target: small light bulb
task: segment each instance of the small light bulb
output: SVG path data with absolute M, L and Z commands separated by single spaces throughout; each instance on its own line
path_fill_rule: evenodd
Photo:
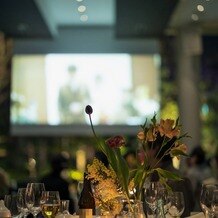
M 193 21 L 198 21 L 199 19 L 198 15 L 197 14 L 193 14 L 192 13 L 191 18 Z
M 204 7 L 203 6 L 199 4 L 198 6 L 197 4 L 197 9 L 199 12 L 203 12 L 204 11 Z
M 81 4 L 78 8 L 78 10 L 81 14 L 82 13 L 86 11 L 86 6 L 82 5 Z
M 80 20 L 84 22 L 86 22 L 88 20 L 88 16 L 86 15 L 81 15 Z

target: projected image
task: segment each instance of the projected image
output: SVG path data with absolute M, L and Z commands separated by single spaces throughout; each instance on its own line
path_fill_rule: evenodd
M 118 54 L 50 54 L 46 55 L 18 55 L 14 57 L 13 62 L 12 74 L 11 113 L 11 122 L 15 124 L 43 124 L 54 125 L 89 124 L 88 117 L 83 110 L 87 104 L 91 104 L 94 110 L 93 117 L 93 123 L 96 125 L 100 124 L 113 125 L 138 125 L 142 123 L 147 116 L 151 116 L 159 110 L 159 95 L 158 91 L 159 83 L 159 77 L 157 60 L 155 56 Z

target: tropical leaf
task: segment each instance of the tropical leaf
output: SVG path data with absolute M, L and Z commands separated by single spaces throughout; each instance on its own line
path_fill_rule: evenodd
M 164 185 L 166 188 L 166 189 L 170 191 L 171 190 L 173 189 L 168 185 L 165 177 L 163 177 L 158 173 L 160 180 L 159 178 L 160 183 Z
M 160 176 L 166 178 L 167 179 L 178 180 L 178 181 L 183 179 L 178 175 L 175 173 L 165 170 L 161 168 L 156 168 L 155 170 L 157 171 Z
M 128 192 L 129 175 L 129 168 L 127 163 L 123 157 L 121 153 L 120 148 L 116 148 L 114 149 L 116 156 L 117 160 L 117 164 L 118 170 L 119 171 L 118 175 L 117 175 L 120 180 L 123 187 L 127 194 L 128 194 L 129 190 Z
M 103 144 L 102 148 L 103 146 L 102 152 L 104 152 L 107 157 L 108 160 L 111 166 L 116 173 L 118 170 L 118 165 L 116 155 L 114 149 L 110 148 L 107 144 L 103 143 Z

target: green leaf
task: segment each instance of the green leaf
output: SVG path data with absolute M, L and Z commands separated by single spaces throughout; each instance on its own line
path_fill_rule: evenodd
M 127 163 L 123 157 L 119 148 L 115 148 L 114 150 L 116 155 L 118 167 L 118 175 L 117 175 L 120 180 L 120 181 L 122 184 L 123 189 L 126 191 L 127 195 L 129 194 L 128 186 L 129 180 L 129 168 L 127 164 Z
M 172 189 L 167 183 L 166 178 L 165 178 L 158 173 L 160 179 L 160 183 L 164 185 L 167 189 L 169 191 L 173 190 Z
M 170 151 L 171 156 L 174 156 L 172 157 L 181 155 L 184 156 L 188 156 L 188 154 L 187 154 L 180 149 L 178 149 L 174 148 L 174 149 Z
M 176 128 L 179 124 L 179 116 L 176 120 L 175 125 Z
M 155 113 L 151 120 L 151 121 L 155 126 L 156 124 L 156 113 Z
M 154 169 L 158 172 L 159 175 L 160 173 L 160 176 L 168 179 L 176 180 L 180 181 L 178 180 L 182 180 L 182 178 L 178 175 L 175 173 L 159 168 Z
M 137 187 L 138 185 L 141 181 L 143 177 L 144 170 L 143 166 L 140 166 L 137 170 L 134 177 L 134 183 Z
M 108 159 L 108 161 L 115 172 L 119 171 L 118 170 L 118 165 L 115 152 L 113 148 L 109 147 L 107 144 L 103 143 L 102 146 L 102 152 L 104 152 Z
M 191 138 L 192 137 L 187 134 L 189 133 L 185 133 L 179 137 L 178 137 L 177 141 L 178 140 L 185 137 L 187 138 Z
M 138 170 L 139 169 L 133 169 L 129 171 L 129 179 L 130 179 L 134 178 Z

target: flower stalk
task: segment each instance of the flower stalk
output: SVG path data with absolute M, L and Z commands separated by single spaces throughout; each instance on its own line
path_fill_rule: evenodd
M 171 172 L 165 170 L 159 167 L 160 162 L 168 155 L 179 158 L 181 155 L 186 156 L 187 149 L 185 144 L 181 144 L 181 139 L 189 136 L 186 134 L 180 135 L 180 126 L 177 119 L 176 121 L 169 119 L 163 120 L 162 118 L 159 123 L 156 121 L 156 113 L 151 120 L 151 124 L 146 121 L 141 127 L 141 131 L 137 135 L 137 139 L 141 145 L 140 156 L 136 153 L 136 158 L 138 158 L 138 164 L 136 168 L 132 170 L 130 170 L 127 162 L 122 155 L 121 151 L 121 147 L 125 146 L 126 142 L 123 136 L 118 135 L 110 138 L 102 142 L 96 133 L 93 125 L 91 116 L 93 112 L 92 106 L 88 105 L 85 110 L 89 117 L 91 128 L 97 144 L 97 148 L 105 154 L 109 163 L 109 167 L 107 168 L 102 164 L 94 159 L 93 163 L 87 166 L 88 172 L 88 176 L 95 184 L 98 189 L 97 193 L 98 201 L 102 204 L 107 204 L 114 208 L 115 199 L 120 198 L 124 198 L 130 203 L 130 190 L 134 195 L 134 199 L 141 200 L 143 187 L 146 180 L 149 176 L 155 172 L 158 176 L 163 184 L 167 185 L 166 182 L 169 179 L 179 180 L 180 177 Z

